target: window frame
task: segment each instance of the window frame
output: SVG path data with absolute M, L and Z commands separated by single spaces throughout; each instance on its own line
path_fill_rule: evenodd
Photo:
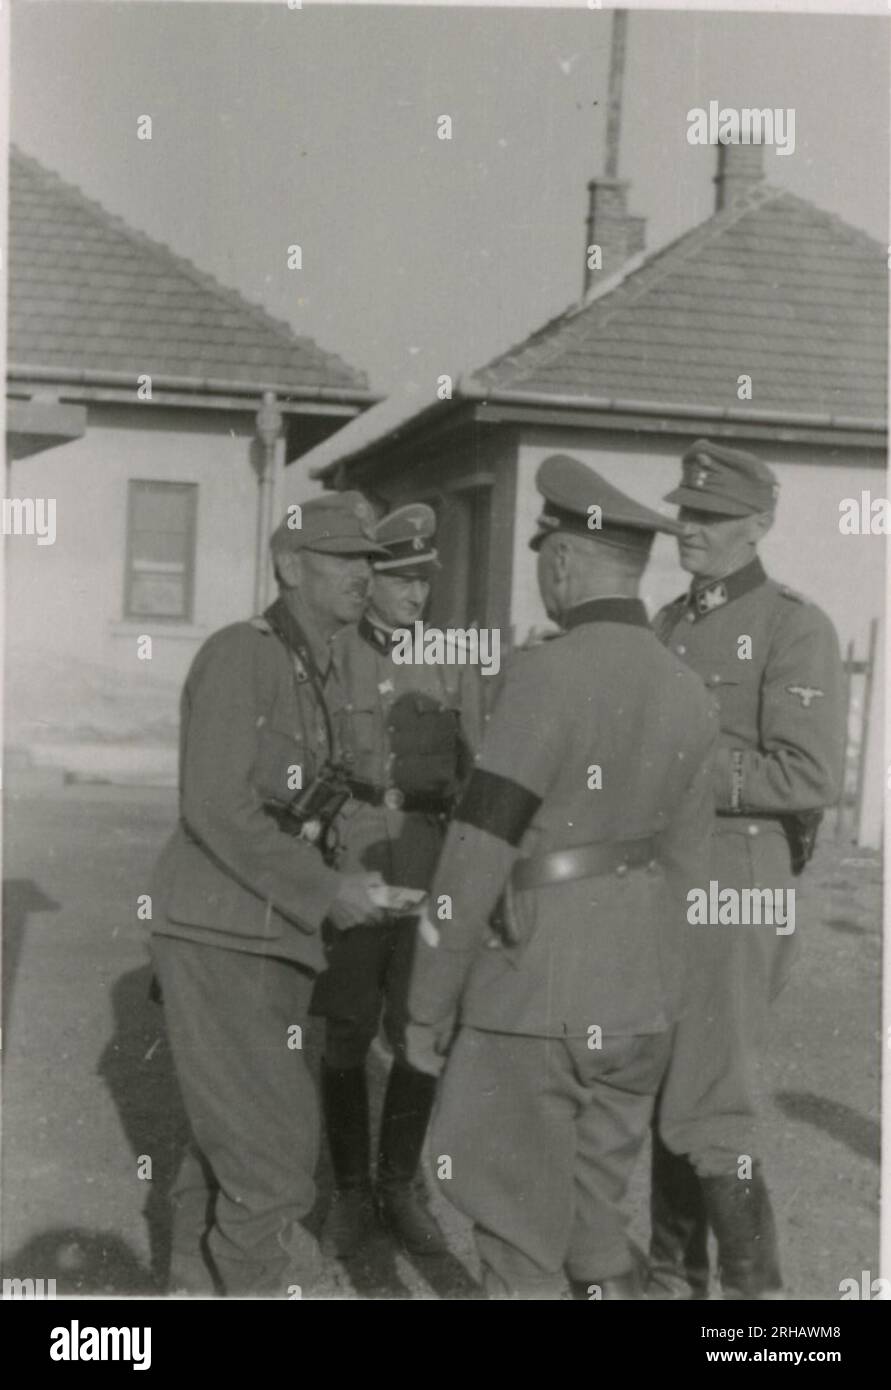
M 194 482 L 152 478 L 129 478 L 127 482 L 127 493 L 123 621 L 143 623 L 151 622 L 182 626 L 193 624 L 197 551 L 198 484 Z M 189 502 L 186 532 L 186 559 L 183 583 L 183 612 L 179 614 L 153 614 L 133 611 L 132 598 L 134 575 L 134 525 L 137 491 L 141 487 L 156 489 L 172 489 L 185 494 Z

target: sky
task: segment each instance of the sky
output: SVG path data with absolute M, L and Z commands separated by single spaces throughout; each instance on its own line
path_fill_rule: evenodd
M 582 292 L 588 179 L 601 173 L 611 15 L 594 10 L 427 9 L 268 4 L 16 2 L 11 19 L 11 133 L 17 144 L 113 211 L 366 372 L 378 392 L 426 390 L 436 375 L 474 369 L 567 307 Z M 648 251 L 673 239 L 714 211 L 715 150 L 686 144 L 687 111 L 715 99 L 725 106 L 795 108 L 796 150 L 790 157 L 766 153 L 767 177 L 888 243 L 889 20 L 854 16 L 719 14 L 632 11 L 629 20 L 619 174 L 630 180 L 629 210 L 646 216 Z M 436 139 L 437 117 L 452 117 L 452 141 Z M 152 140 L 137 139 L 137 117 L 152 116 Z M 301 245 L 303 269 L 288 270 L 288 246 Z

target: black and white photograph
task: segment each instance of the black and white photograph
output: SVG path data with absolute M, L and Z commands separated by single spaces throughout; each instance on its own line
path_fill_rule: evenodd
M 2 820 L 2 1302 L 60 1301 L 44 1361 L 152 1364 L 149 1329 L 106 1327 L 159 1306 L 277 1301 L 628 1301 L 701 1305 L 636 1316 L 635 1331 L 696 1325 L 698 1358 L 839 1362 L 838 1305 L 891 1298 L 891 1244 L 882 1252 L 883 874 L 891 780 L 887 731 L 890 7 L 882 0 L 851 6 L 361 3 L 308 0 L 14 0 L 2 13 L 9 106 L 2 260 L 6 344 Z M 758 1300 L 756 1316 L 714 1305 Z

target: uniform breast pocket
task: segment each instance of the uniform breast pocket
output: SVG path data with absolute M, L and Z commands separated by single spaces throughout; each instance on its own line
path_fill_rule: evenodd
M 339 718 L 342 746 L 348 758 L 360 759 L 374 753 L 378 746 L 383 719 L 380 706 L 367 704 L 362 705 L 350 704 L 341 710 Z
M 258 745 L 253 774 L 254 786 L 263 800 L 288 801 L 312 780 L 316 771 L 315 760 L 307 748 L 302 735 L 263 723 L 258 730 Z

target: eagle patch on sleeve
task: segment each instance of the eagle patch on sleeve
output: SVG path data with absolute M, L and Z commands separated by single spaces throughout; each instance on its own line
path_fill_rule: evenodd
M 814 700 L 824 696 L 825 692 L 818 688 L 800 685 L 789 685 L 785 687 L 787 692 L 800 699 L 802 705 L 805 709 L 809 708 Z

